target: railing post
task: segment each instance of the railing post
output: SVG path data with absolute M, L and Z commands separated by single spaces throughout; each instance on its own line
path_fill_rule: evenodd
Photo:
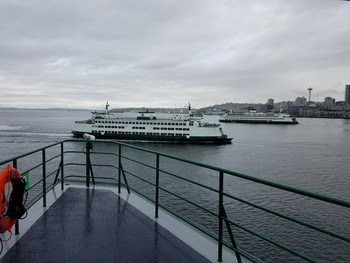
M 46 207 L 46 153 L 44 148 L 42 151 L 42 167 L 43 189 L 43 207 Z
M 223 178 L 224 173 L 221 171 L 220 170 L 219 177 L 219 224 L 218 243 L 218 261 L 221 262 L 222 262 L 222 254 L 223 236 L 223 186 L 224 176 Z
M 90 152 L 91 142 L 87 141 L 86 144 L 86 187 L 89 188 L 90 184 L 90 161 L 89 163 L 90 157 Z
M 156 189 L 155 206 L 155 218 L 158 218 L 158 214 L 159 198 L 159 154 L 156 154 Z
M 15 235 L 18 235 L 19 233 L 19 220 L 16 220 L 15 227 Z M 17 168 L 17 159 L 13 160 L 13 166 L 16 170 Z
M 64 187 L 64 146 L 62 141 L 61 144 L 61 168 L 60 166 L 61 170 L 61 188 L 63 191 Z
M 119 144 L 118 157 L 118 193 L 122 192 L 121 191 L 121 144 Z

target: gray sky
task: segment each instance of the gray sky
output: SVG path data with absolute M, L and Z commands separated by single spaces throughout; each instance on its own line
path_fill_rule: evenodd
M 189 0 L 183 1 L 153 0 L 69 1 L 61 0 L 35 1 L 0 0 L 0 106 L 23 107 L 74 107 L 100 108 L 108 99 L 112 108 L 130 106 L 181 107 L 190 101 L 195 108 L 228 102 L 266 102 L 269 97 L 277 101 L 294 99 L 299 96 L 307 97 L 309 85 L 313 88 L 313 99 L 322 101 L 327 95 L 344 101 L 345 84 L 350 84 L 350 2 L 329 0 L 268 0 L 264 1 L 220 0 Z

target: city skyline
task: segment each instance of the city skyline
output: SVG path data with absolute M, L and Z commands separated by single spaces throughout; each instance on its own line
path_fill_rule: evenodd
M 344 87 L 349 84 L 350 60 L 350 26 L 347 20 L 350 9 L 350 4 L 345 1 L 319 0 L 315 6 L 314 1 L 278 1 L 270 0 L 263 3 L 259 1 L 226 1 L 218 2 L 193 0 L 184 2 L 172 1 L 156 1 L 138 2 L 112 1 L 92 2 L 80 1 L 38 2 L 34 1 L 23 3 L 15 1 L 8 2 L 0 0 L 0 87 L 2 94 L 0 98 L 0 107 L 41 108 L 102 108 L 107 100 L 114 108 L 129 107 L 180 107 L 189 102 L 196 108 L 229 102 L 265 103 L 270 97 L 277 101 L 293 101 L 298 97 L 308 97 L 308 87 L 312 88 L 312 100 L 322 101 L 326 97 L 332 97 L 339 101 L 344 101 Z

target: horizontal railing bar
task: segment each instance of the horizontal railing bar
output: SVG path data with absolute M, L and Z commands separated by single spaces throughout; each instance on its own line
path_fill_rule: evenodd
M 43 197 L 43 191 L 42 191 L 29 202 L 27 207 L 26 208 L 27 210 L 31 207 Z M 47 193 L 55 187 L 58 183 L 57 183 L 55 184 L 54 184 L 46 188 L 46 193 Z
M 317 261 L 298 252 L 285 246 L 278 243 L 273 240 L 258 233 L 232 221 L 228 218 L 227 217 L 223 217 L 223 219 L 241 229 L 261 239 L 286 251 L 287 251 L 292 254 L 310 262 L 314 262 L 316 263 Z
M 114 165 L 102 164 L 91 164 L 92 167 L 106 167 L 118 169 L 118 167 Z
M 135 160 L 124 156 L 121 156 L 121 158 L 134 162 L 145 166 L 151 168 L 155 170 L 157 168 L 155 167 L 142 162 L 138 161 Z
M 108 167 L 118 169 L 118 167 L 113 165 L 97 164 L 91 164 L 91 166 L 102 167 Z M 86 164 L 84 163 L 65 163 L 64 166 L 75 166 L 73 165 L 80 166 L 86 166 Z
M 47 149 L 60 144 L 61 142 L 65 142 L 63 141 L 59 142 L 57 142 L 52 144 L 45 147 L 40 148 L 29 152 L 24 154 L 22 154 L 0 162 L 0 165 L 2 165 L 13 161 L 17 159 L 20 159 L 27 156 L 41 151 L 45 149 Z
M 154 200 L 142 193 L 133 187 L 128 185 L 128 186 L 121 182 L 121 185 L 125 186 L 123 187 L 127 187 L 129 188 L 136 193 L 143 197 L 149 201 L 153 203 L 155 203 Z
M 27 170 L 22 172 L 21 174 L 28 173 L 33 170 L 43 165 L 43 162 L 41 162 L 41 163 Z M 55 158 L 59 157 L 61 154 L 58 155 L 50 159 L 46 160 L 45 164 L 46 163 L 54 159 Z
M 61 167 L 58 168 L 49 174 L 45 176 L 47 177 L 45 178 L 48 178 L 61 169 L 59 168 Z
M 56 158 L 61 156 L 61 154 L 59 154 L 46 160 L 46 164 L 47 163 L 50 161 L 54 160 Z
M 73 165 L 80 166 L 86 166 L 86 164 L 84 163 L 77 163 L 71 162 L 67 162 L 63 164 L 65 165 L 63 166 L 75 166 Z
M 189 200 L 187 200 L 187 199 L 180 196 L 179 195 L 172 192 L 164 188 L 159 186 L 159 189 L 163 190 L 165 192 L 169 193 L 169 194 L 178 198 L 196 207 L 205 211 L 214 216 L 219 217 L 219 215 L 211 211 L 206 208 L 201 206 L 201 205 L 196 204 Z
M 119 155 L 114 153 L 108 152 L 97 152 L 93 151 L 89 153 L 91 154 L 104 155 L 104 154 L 107 155 L 112 155 L 117 156 Z
M 28 173 L 33 170 L 34 170 L 39 167 L 42 166 L 43 163 L 41 161 L 41 163 L 23 172 L 20 174 Z
M 224 193 L 223 192 L 224 196 L 237 200 L 248 205 L 264 211 L 277 216 L 293 222 L 307 227 L 318 231 L 329 235 L 345 241 L 350 242 L 350 237 L 344 236 L 340 234 L 330 231 L 324 229 L 320 227 L 316 226 L 310 224 L 294 218 L 272 210 L 255 204 L 235 196 L 226 193 Z
M 76 178 L 82 178 L 86 179 L 86 176 L 72 175 L 67 175 L 69 176 L 65 176 L 64 179 L 68 179 L 73 177 Z M 102 177 L 94 176 L 95 179 L 101 179 L 108 180 L 106 179 L 111 180 L 118 182 L 115 178 L 107 177 Z
M 43 179 L 41 179 L 38 181 L 30 187 L 29 186 L 28 191 L 32 189 L 36 186 L 42 182 L 43 182 Z
M 238 253 L 245 258 L 253 262 L 254 263 L 264 263 L 263 261 L 257 258 L 245 251 L 234 247 L 233 248 L 232 244 L 224 239 L 223 242 L 224 245 L 230 249 Z
M 169 175 L 177 178 L 191 183 L 204 188 L 210 190 L 214 192 L 219 193 L 219 191 L 215 189 L 210 187 L 197 182 L 191 180 L 177 175 L 161 169 L 159 169 L 159 171 Z
M 41 179 L 38 181 L 30 187 L 29 186 L 28 191 L 32 189 L 36 186 L 42 182 L 43 182 L 43 179 Z M 55 173 L 59 170 L 61 169 L 59 168 L 53 171 L 53 172 L 46 176 L 46 178 L 47 178 L 51 176 L 53 176 L 51 175 Z
M 155 187 L 156 187 L 156 184 L 153 183 L 134 174 L 125 170 L 124 171 L 125 173 L 137 178 L 140 179 L 140 180 L 145 182 Z
M 27 211 L 29 209 L 37 202 L 43 197 L 43 193 L 42 192 L 40 193 L 34 197 L 27 203 L 25 207 L 26 207 Z
M 84 153 L 85 155 L 85 152 L 83 151 L 67 150 L 63 152 L 65 153 L 63 154 L 77 153 Z

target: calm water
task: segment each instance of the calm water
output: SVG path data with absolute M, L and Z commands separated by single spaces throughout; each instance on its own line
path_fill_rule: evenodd
M 139 146 L 153 149 L 212 165 L 218 166 L 246 174 L 303 189 L 343 199 L 350 200 L 350 120 L 332 119 L 298 119 L 300 125 L 259 125 L 222 123 L 224 132 L 235 139 L 228 145 L 184 145 L 164 143 L 133 143 Z M 74 120 L 85 119 L 90 116 L 90 112 L 36 111 L 0 111 L 0 161 L 70 137 L 70 133 Z M 350 246 L 344 242 L 340 242 L 326 236 L 320 236 L 262 212 L 225 199 L 225 205 L 232 220 L 274 238 L 280 243 L 291 244 L 295 248 L 319 259 L 323 262 L 350 262 Z M 233 178 L 225 178 L 225 190 L 229 193 L 277 210 L 325 227 L 349 236 L 350 232 L 350 212 L 345 209 L 331 208 L 321 202 L 307 201 L 302 198 Z M 278 252 L 264 242 L 248 236 L 241 230 L 234 228 L 238 244 L 269 262 L 296 262 L 297 259 L 286 254 L 278 256 Z M 164 160 L 162 164 L 169 168 L 173 168 L 182 175 L 214 187 L 217 185 L 217 176 L 204 169 L 183 166 L 178 163 Z M 197 201 L 204 203 L 208 208 L 217 209 L 217 203 L 210 201 L 211 194 L 195 188 L 192 192 Z M 164 177 L 163 181 L 169 188 L 185 195 L 189 193 L 180 183 Z M 217 229 L 216 220 L 198 212 L 196 220 L 203 225 Z M 175 209 L 182 211 L 184 206 L 181 202 L 168 198 Z M 205 116 L 206 120 L 217 122 L 217 116 Z M 144 161 L 152 157 L 143 156 Z M 189 212 L 188 217 L 194 217 Z M 213 196 L 214 201 L 218 198 Z

